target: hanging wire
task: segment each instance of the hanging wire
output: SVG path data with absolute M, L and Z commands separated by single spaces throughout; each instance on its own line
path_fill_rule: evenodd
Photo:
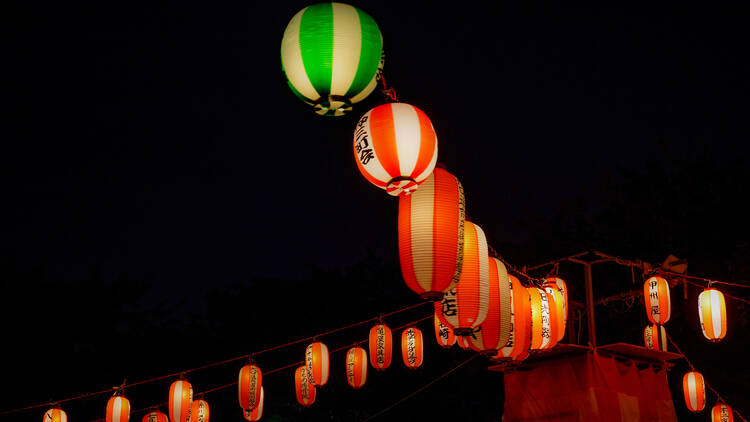
M 390 102 L 398 102 L 398 98 L 396 92 L 394 88 L 388 86 L 385 77 L 385 76 L 382 72 L 378 75 L 381 83 L 381 87 L 380 89 L 383 94 L 385 94 L 389 101 Z
M 736 297 L 727 293 L 722 291 L 722 294 L 726 297 L 749 304 L 750 304 L 750 301 L 742 298 Z M 698 287 L 705 290 L 705 286 L 702 285 L 691 281 L 689 280 L 684 280 L 689 284 Z

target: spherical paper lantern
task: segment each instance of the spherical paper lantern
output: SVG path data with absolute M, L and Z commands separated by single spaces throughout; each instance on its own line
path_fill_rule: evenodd
M 352 347 L 347 351 L 346 360 L 346 376 L 348 384 L 355 389 L 359 389 L 365 384 L 367 376 L 367 371 L 368 363 L 367 353 L 362 347 Z
M 464 236 L 464 258 L 459 281 L 455 288 L 448 290 L 445 294 L 442 301 L 442 311 L 443 323 L 452 327 L 455 334 L 461 336 L 469 335 L 485 321 L 489 306 L 489 259 L 486 238 L 481 228 L 466 220 Z
M 329 355 L 327 346 L 320 342 L 314 342 L 307 347 L 305 360 L 307 369 L 308 378 L 310 383 L 316 386 L 322 386 L 327 383 L 329 374 Z
M 671 308 L 670 289 L 666 279 L 659 277 L 650 277 L 644 284 L 644 295 L 647 315 L 652 324 L 665 324 L 670 319 Z
M 452 347 L 456 342 L 456 337 L 452 330 L 449 326 L 443 324 L 437 314 L 434 315 L 434 322 L 436 338 L 438 343 L 441 347 L 448 348 Z M 436 312 L 440 312 L 440 303 L 435 301 Z
M 185 380 L 177 380 L 171 384 L 170 388 L 168 404 L 169 408 L 169 416 L 170 422 L 189 422 L 191 409 L 193 398 L 193 392 L 191 384 Z
M 190 422 L 209 422 L 209 415 L 210 417 L 209 407 L 208 403 L 202 399 L 198 399 L 193 401 L 191 412 Z
M 416 369 L 422 365 L 423 359 L 423 338 L 421 330 L 413 326 L 412 326 L 405 329 L 402 333 L 402 355 L 404 363 L 409 369 Z
M 323 115 L 340 116 L 349 112 L 353 104 L 363 100 L 376 88 L 378 71 L 382 68 L 382 36 L 375 21 L 366 13 L 353 6 L 334 2 L 311 5 L 298 12 L 289 23 L 283 35 L 281 47 L 281 62 L 290 88 L 302 101 L 315 107 L 316 113 Z
M 130 405 L 129 400 L 121 396 L 114 396 L 109 399 L 107 405 L 105 422 L 128 422 L 130 415 Z
M 433 127 L 428 117 L 419 109 L 411 105 L 403 103 L 388 103 L 376 107 L 366 113 L 356 125 L 353 147 L 357 164 L 360 171 L 367 180 L 394 196 L 409 194 L 417 189 L 419 185 L 427 179 L 434 169 L 437 159 L 437 138 Z
M 67 422 L 67 416 L 66 412 L 59 408 L 51 408 L 45 412 L 43 418 L 43 422 Z
M 554 317 L 556 324 L 555 330 L 556 336 L 556 342 L 559 342 L 565 335 L 567 316 L 567 290 L 563 280 L 555 277 L 550 277 L 545 282 L 543 286 L 544 290 L 554 298 L 554 306 L 552 310 L 555 315 Z
M 262 372 L 259 367 L 251 363 L 243 366 L 239 373 L 238 391 L 239 403 L 241 408 L 247 410 L 255 408 L 259 402 L 260 398 L 260 391 L 262 387 Z
M 489 257 L 489 264 L 490 285 L 489 292 L 489 306 L 487 316 L 484 321 L 471 339 L 472 343 L 483 353 L 489 355 L 495 355 L 497 351 L 508 343 L 511 329 L 511 303 L 510 288 L 511 282 L 504 263 L 493 257 Z
M 726 306 L 723 294 L 718 290 L 714 288 L 707 288 L 700 294 L 698 299 L 699 303 L 699 315 L 701 328 L 704 335 L 707 339 L 717 342 L 724 338 L 726 334 L 727 328 Z
M 392 333 L 389 327 L 382 323 L 379 323 L 371 328 L 369 336 L 369 352 L 371 365 L 377 370 L 385 370 L 390 366 L 392 359 Z
M 534 286 L 527 288 L 529 296 L 531 315 L 531 350 L 542 350 L 551 348 L 556 345 L 556 325 L 554 319 L 555 315 L 551 311 L 554 306 L 554 298 L 543 289 Z
M 147 414 L 142 418 L 142 422 L 169 422 L 167 415 L 157 410 L 151 412 Z
M 711 422 L 734 422 L 732 409 L 723 402 L 719 402 L 712 408 L 711 415 Z
M 695 371 L 690 371 L 683 376 L 683 388 L 685 401 L 689 410 L 693 412 L 699 412 L 703 410 L 705 406 L 705 383 L 702 374 Z
M 664 326 L 657 324 L 652 324 L 646 326 L 644 330 L 644 343 L 645 347 L 653 350 L 662 351 L 667 351 L 667 339 L 666 332 Z
M 246 420 L 250 422 L 254 422 L 259 421 L 262 417 L 263 413 L 264 401 L 264 389 L 261 385 L 260 392 L 260 397 L 257 405 L 252 409 L 243 409 L 243 415 Z
M 511 325 L 512 327 L 508 343 L 500 349 L 493 359 L 510 358 L 517 358 L 528 352 L 530 345 L 530 320 L 531 318 L 529 296 L 526 289 L 515 276 L 511 276 L 511 304 L 512 302 Z
M 306 407 L 311 405 L 315 402 L 316 394 L 316 387 L 309 382 L 309 378 L 307 374 L 307 369 L 304 364 L 296 369 L 295 374 L 295 390 L 298 403 Z

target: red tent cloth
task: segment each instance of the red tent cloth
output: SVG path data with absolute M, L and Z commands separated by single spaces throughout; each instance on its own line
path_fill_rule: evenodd
M 505 374 L 505 391 L 504 422 L 519 421 L 527 422 L 534 421 L 592 421 L 625 422 L 647 421 L 670 422 L 677 420 L 664 368 L 647 367 L 641 370 L 634 363 L 625 363 L 592 352 L 566 359 L 557 359 L 528 370 L 521 369 Z

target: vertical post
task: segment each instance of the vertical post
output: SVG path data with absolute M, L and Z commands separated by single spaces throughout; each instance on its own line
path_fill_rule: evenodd
M 591 263 L 587 262 L 583 262 L 585 273 L 586 303 L 586 312 L 588 324 L 588 337 L 592 347 L 596 348 L 596 335 L 595 330 L 594 307 L 592 280 L 592 272 Z

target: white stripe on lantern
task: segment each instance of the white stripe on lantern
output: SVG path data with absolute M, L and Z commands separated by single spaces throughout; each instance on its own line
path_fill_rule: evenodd
M 697 399 L 697 391 L 695 375 L 694 373 L 688 373 L 688 394 L 691 406 L 691 410 L 698 410 Z
M 367 136 L 368 149 L 372 149 L 372 151 L 374 158 L 369 160 L 366 164 L 362 163 L 363 166 L 372 177 L 386 184 L 391 180 L 392 176 L 386 171 L 382 165 L 382 161 L 378 154 L 378 150 L 372 147 L 373 143 L 372 134 L 370 124 L 372 116 L 372 110 L 369 110 L 363 117 L 367 117 L 361 130 L 359 128 L 355 129 L 355 141 L 359 140 L 358 136 Z
M 67 422 L 67 413 L 62 411 L 60 411 L 60 422 Z
M 366 353 L 363 353 L 362 359 L 360 359 L 360 367 L 361 365 L 360 373 L 362 374 L 361 379 L 361 385 L 365 385 L 367 377 L 367 373 L 368 361 Z
M 174 392 L 173 400 L 174 406 L 172 410 L 176 420 L 172 422 L 182 422 L 181 419 L 182 391 L 182 387 L 183 383 L 181 381 L 176 383 Z M 174 398 L 177 398 L 176 401 Z
M 434 214 L 435 188 L 434 177 L 428 178 L 416 193 L 412 195 L 411 202 L 410 214 L 412 230 L 411 231 L 411 244 L 412 262 L 417 281 L 421 288 L 427 291 L 432 290 L 433 272 L 434 264 L 433 259 Z
M 515 321 L 515 311 L 514 306 L 512 282 L 510 282 L 510 309 L 511 307 L 510 325 L 511 329 L 510 330 L 508 341 L 504 347 L 499 350 L 503 357 L 509 357 L 513 350 L 514 341 Z
M 665 304 L 666 302 L 666 309 L 660 309 L 660 320 L 662 324 L 667 322 L 670 318 L 671 312 L 671 295 L 669 285 L 667 281 L 665 284 L 666 299 Z
M 550 312 L 551 312 L 548 300 L 547 294 L 544 289 L 539 289 L 540 293 L 541 302 L 541 308 L 542 332 L 546 329 L 547 333 L 551 333 L 551 327 Z M 551 335 L 545 338 L 542 334 L 542 341 L 540 349 L 546 349 L 549 345 L 551 341 Z
M 482 229 L 477 225 L 475 225 L 477 234 L 478 245 L 477 249 L 479 256 L 479 273 L 480 281 L 479 285 L 480 291 L 480 298 L 489 298 L 489 269 L 488 248 L 485 235 Z M 486 318 L 489 307 L 489 300 L 480 300 L 480 304 L 474 325 L 475 327 L 481 324 Z
M 331 94 L 342 95 L 346 94 L 354 79 L 359 66 L 361 50 L 361 32 L 359 16 L 355 8 L 346 4 L 332 3 L 333 25 L 333 37 Z
M 281 57 L 288 59 L 282 63 L 287 77 L 298 92 L 312 101 L 316 100 L 321 96 L 313 86 L 308 77 L 305 69 L 300 47 L 300 25 L 303 13 L 307 10 L 307 7 L 296 14 L 292 19 L 288 25 L 282 45 Z
M 116 422 L 120 422 L 121 408 L 121 399 L 120 397 L 116 397 L 113 404 L 113 421 Z
M 722 336 L 721 321 L 721 306 L 719 298 L 719 292 L 716 290 L 710 290 L 710 316 L 713 327 L 714 333 L 714 338 L 719 338 Z
M 426 179 L 431 174 L 435 167 L 437 161 L 438 151 L 438 145 L 436 141 L 435 145 L 433 155 L 430 163 L 421 174 L 418 175 L 415 179 L 416 182 L 420 182 Z M 435 135 L 436 139 L 438 137 Z M 433 131 L 434 133 L 434 128 Z
M 328 374 L 329 368 L 329 356 L 327 346 L 326 346 L 320 342 L 321 352 L 321 364 L 322 376 L 321 381 L 322 379 L 321 386 L 327 383 L 329 372 Z
M 419 155 L 420 146 L 421 142 L 415 142 L 414 140 L 421 140 L 420 133 L 419 117 L 417 112 L 412 106 L 402 103 L 392 103 L 391 107 L 396 144 L 396 147 L 401 175 L 410 175 L 416 166 Z
M 655 278 L 654 280 L 656 283 L 655 287 L 649 280 L 649 295 L 651 307 L 649 310 L 656 323 L 660 323 L 662 318 L 660 318 L 662 310 L 660 309 L 659 304 L 658 282 Z M 654 307 L 661 313 L 656 314 L 652 314 Z

